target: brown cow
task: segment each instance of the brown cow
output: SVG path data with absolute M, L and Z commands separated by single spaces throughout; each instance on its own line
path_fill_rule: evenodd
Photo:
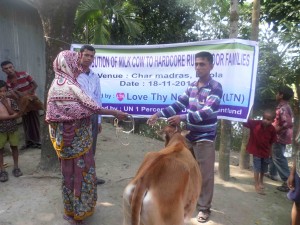
M 185 220 L 191 217 L 195 209 L 198 198 L 200 194 L 201 186 L 201 177 L 198 164 L 185 144 L 185 139 L 177 128 L 172 126 L 166 126 L 163 130 L 166 142 L 164 148 L 158 152 L 153 152 L 147 153 L 136 175 L 130 183 L 126 187 L 123 194 L 123 202 L 124 218 L 123 225 L 183 225 Z

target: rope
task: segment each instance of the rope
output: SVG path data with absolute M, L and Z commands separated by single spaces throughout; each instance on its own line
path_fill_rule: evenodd
M 134 133 L 135 126 L 134 119 L 132 116 L 133 115 L 128 115 L 127 119 L 120 121 L 116 118 L 114 120 L 114 125 L 116 128 L 116 134 L 117 138 L 121 141 L 122 145 L 127 146 L 130 144 L 129 139 L 129 135 Z

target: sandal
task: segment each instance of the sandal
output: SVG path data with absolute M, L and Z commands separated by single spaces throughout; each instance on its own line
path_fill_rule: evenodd
M 276 187 L 276 189 L 282 192 L 289 192 L 290 188 L 289 190 L 289 187 L 288 187 L 286 182 L 285 182 L 280 186 Z
M 1 182 L 5 182 L 8 181 L 8 173 L 5 171 L 1 171 L 0 174 L 0 180 Z
M 204 223 L 208 221 L 210 214 L 211 213 L 209 209 L 207 210 L 201 211 L 200 210 L 198 215 L 197 217 L 197 221 L 201 223 Z
M 96 184 L 99 185 L 106 183 L 105 182 L 105 180 L 98 178 L 96 178 Z
M 12 173 L 15 177 L 19 177 L 23 175 L 23 174 L 19 168 L 14 168 L 16 169 L 13 169 Z

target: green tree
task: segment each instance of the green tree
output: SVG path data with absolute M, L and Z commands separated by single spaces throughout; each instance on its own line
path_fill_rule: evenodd
M 263 14 L 261 19 L 269 23 L 272 29 L 278 36 L 281 44 L 285 47 L 285 51 L 283 51 L 283 54 L 286 54 L 288 59 L 288 66 L 290 69 L 289 74 L 285 73 L 285 79 L 287 84 L 294 85 L 297 93 L 299 93 L 299 73 L 300 68 L 299 64 L 300 58 L 299 52 L 300 42 L 300 5 L 298 0 L 277 0 L 273 1 L 269 0 L 265 0 L 262 5 L 263 5 Z M 278 80 L 282 77 L 278 76 Z M 299 101 L 299 94 L 297 96 Z
M 275 32 L 280 31 L 280 32 L 297 33 L 299 34 L 299 28 L 300 29 L 299 25 L 300 21 L 300 5 L 298 0 L 266 0 L 262 2 L 264 14 L 261 19 L 273 25 L 273 29 Z M 300 44 L 299 40 L 298 42 L 294 43 L 298 45 Z M 298 36 L 298 41 L 299 39 L 299 35 Z
M 77 42 L 82 43 L 103 44 L 130 44 L 130 39 L 136 38 L 140 35 L 142 31 L 142 27 L 136 14 L 136 9 L 131 3 L 127 1 L 117 0 L 106 1 L 100 0 L 85 0 L 80 3 L 76 15 L 75 23 L 76 25 L 75 37 Z
M 243 128 L 242 131 L 242 141 L 241 145 L 240 156 L 239 165 L 241 169 L 248 169 L 249 167 L 250 156 L 249 155 L 246 148 L 248 142 L 249 136 L 249 130 L 245 128 Z M 260 5 L 260 0 L 255 0 L 253 1 L 252 18 L 252 25 L 251 36 L 251 40 L 256 41 L 258 41 L 259 33 L 259 25 L 260 11 L 261 3 Z M 250 115 L 254 114 L 252 110 Z
M 262 104 L 267 101 L 274 100 L 275 92 L 278 85 L 285 85 L 291 83 L 291 77 L 287 76 L 289 70 L 287 62 L 286 54 L 285 54 L 279 50 L 280 48 L 279 44 L 274 41 L 274 33 L 270 39 L 264 36 L 268 34 L 263 34 L 261 38 L 263 40 L 260 42 L 259 65 L 258 70 L 256 90 L 256 103 Z M 271 31 L 264 31 L 268 33 Z
M 197 17 L 197 21 L 193 28 L 191 32 L 197 33 L 198 40 L 203 40 L 224 39 L 228 38 L 230 34 L 229 21 L 231 20 L 230 15 L 230 7 L 231 1 L 227 0 L 203 0 L 198 3 L 196 15 Z M 239 1 L 238 8 L 239 14 L 237 24 L 239 32 L 235 38 L 250 39 L 251 31 L 251 20 L 252 6 L 249 2 Z
M 188 32 L 192 28 L 196 21 L 196 7 L 188 1 L 170 0 L 128 0 L 137 7 L 136 15 L 140 18 L 142 24 L 145 29 L 143 31 L 141 35 L 133 40 L 133 44 L 158 44 L 173 43 L 193 41 L 196 40 L 196 35 Z
M 262 19 L 269 23 L 273 30 L 273 31 L 277 33 L 284 46 L 286 49 L 285 54 L 287 59 L 285 64 L 288 69 L 279 74 L 273 79 L 279 80 L 283 83 L 288 84 L 294 88 L 296 96 L 296 100 L 294 106 L 295 124 L 294 128 L 297 129 L 300 117 L 299 107 L 300 103 L 299 101 L 300 89 L 300 65 L 299 67 L 300 57 L 299 51 L 300 43 L 300 5 L 298 0 L 277 0 L 273 1 L 269 0 L 265 0 L 263 4 L 264 13 Z
M 34 0 L 21 0 L 31 5 L 36 8 L 40 16 L 42 22 L 45 39 L 46 47 L 46 68 L 45 75 L 46 73 L 45 94 L 45 103 L 47 98 L 47 94 L 51 84 L 54 77 L 54 73 L 52 67 L 53 61 L 57 55 L 61 50 L 69 49 L 70 47 L 69 43 L 73 42 L 72 41 L 72 36 L 74 25 L 74 20 L 76 9 L 80 1 L 80 0 Z M 58 160 L 49 137 L 48 125 L 43 124 L 42 131 L 42 149 L 40 165 L 40 169 L 45 170 L 58 170 Z
M 201 0 L 197 5 L 196 16 L 197 20 L 193 27 L 192 32 L 196 33 L 198 40 L 206 40 L 223 39 L 229 37 L 230 23 L 229 25 L 230 15 L 230 0 Z
M 227 181 L 230 177 L 230 161 L 231 139 L 231 121 L 227 120 L 221 120 L 221 136 L 220 140 L 219 159 L 219 174 L 220 178 Z M 238 21 L 239 17 L 238 4 L 238 0 L 231 0 L 230 5 L 230 23 L 229 38 L 236 38 L 238 35 Z

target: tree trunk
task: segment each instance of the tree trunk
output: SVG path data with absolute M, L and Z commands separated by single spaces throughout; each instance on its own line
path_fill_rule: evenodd
M 243 127 L 242 132 L 242 137 L 241 148 L 240 152 L 239 165 L 240 169 L 249 169 L 250 167 L 250 156 L 246 149 L 247 143 L 248 143 L 249 135 L 249 131 L 248 129 Z
M 242 169 L 249 169 L 250 165 L 250 156 L 246 149 L 249 137 L 249 133 L 248 129 L 244 128 L 243 128 L 242 132 L 243 132 L 242 136 L 242 140 L 240 154 L 239 167 Z M 260 8 L 260 0 L 255 0 L 253 1 L 252 20 L 252 25 L 251 40 L 256 41 L 258 41 L 259 29 Z M 250 114 L 251 117 L 252 113 L 252 111 Z
M 221 136 L 220 140 L 219 159 L 219 167 L 218 169 L 220 178 L 226 181 L 229 180 L 230 176 L 230 161 L 231 139 L 231 121 L 225 120 L 221 120 Z M 236 38 L 238 34 L 238 0 L 231 0 L 230 7 L 230 33 L 229 38 Z
M 47 103 L 47 95 L 51 84 L 54 77 L 54 73 L 52 67 L 53 62 L 55 58 L 60 51 L 70 49 L 70 44 L 71 44 L 74 26 L 74 20 L 77 7 L 81 0 L 23 0 L 30 4 L 35 8 L 36 8 L 40 16 L 42 22 L 45 39 L 46 47 L 45 51 L 46 55 L 46 78 L 44 102 Z M 39 169 L 49 171 L 56 171 L 59 167 L 58 159 L 56 153 L 53 148 L 49 135 L 48 126 L 46 123 L 43 123 L 41 128 L 42 132 L 42 144 L 41 159 Z
M 252 25 L 251 40 L 256 41 L 258 41 L 259 31 L 259 26 L 260 10 L 260 0 L 254 0 L 253 3 L 252 20 Z
M 218 169 L 219 173 L 219 177 L 223 180 L 228 181 L 230 178 L 230 160 L 231 140 L 231 122 L 227 120 L 221 120 L 221 133 L 220 140 L 219 159 L 219 165 Z

